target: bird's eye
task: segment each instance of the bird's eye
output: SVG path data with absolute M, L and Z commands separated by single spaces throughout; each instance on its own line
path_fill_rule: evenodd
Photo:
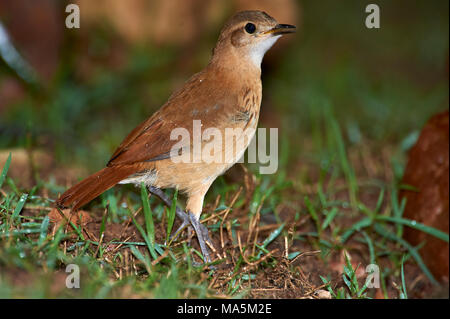
M 255 32 L 256 28 L 256 26 L 252 23 L 247 23 L 245 26 L 245 31 L 250 34 L 253 34 Z

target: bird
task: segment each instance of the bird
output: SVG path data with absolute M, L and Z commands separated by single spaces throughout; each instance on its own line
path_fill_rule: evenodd
M 89 176 L 63 193 L 56 201 L 57 207 L 72 207 L 73 212 L 117 184 L 132 184 L 147 187 L 150 193 L 158 197 L 169 207 L 173 204 L 163 190 L 169 188 L 176 188 L 187 197 L 185 211 L 176 206 L 176 216 L 182 220 L 181 226 L 174 232 L 174 238 L 187 227 L 194 230 L 200 246 L 204 263 L 210 263 L 211 259 L 206 243 L 211 244 L 208 229 L 200 221 L 205 196 L 215 179 L 237 162 L 246 150 L 257 128 L 262 96 L 261 63 L 265 54 L 282 35 L 296 32 L 296 27 L 288 24 L 279 24 L 273 17 L 262 11 L 253 10 L 237 12 L 223 26 L 209 62 L 204 69 L 195 74 L 173 93 L 162 107 L 128 134 L 112 155 L 105 168 Z

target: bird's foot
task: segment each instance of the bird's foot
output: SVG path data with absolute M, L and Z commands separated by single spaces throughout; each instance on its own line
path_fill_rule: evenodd
M 171 242 L 178 238 L 182 231 L 187 227 L 188 228 L 188 244 L 190 247 L 190 243 L 191 237 L 189 236 L 192 232 L 192 228 L 195 231 L 200 247 L 203 257 L 204 263 L 211 263 L 211 258 L 208 249 L 207 244 L 213 247 L 212 241 L 209 235 L 209 232 L 206 226 L 201 223 L 195 215 L 189 212 L 186 216 L 188 216 L 188 220 L 184 219 L 182 223 L 178 229 L 170 236 L 170 242 Z M 203 264 L 194 262 L 193 262 L 195 266 L 200 266 Z M 213 265 L 208 268 L 214 269 Z
M 182 223 L 177 229 L 177 230 L 172 233 L 169 238 L 169 243 L 170 243 L 177 239 L 182 232 L 187 226 L 188 228 L 188 234 L 192 233 L 191 232 L 191 224 L 189 216 L 185 213 L 184 212 L 184 216 L 182 218 Z
M 169 238 L 169 243 L 177 239 L 184 229 L 188 226 L 188 234 L 190 234 L 193 228 L 197 236 L 198 241 L 200 246 L 203 257 L 205 263 L 212 262 L 207 247 L 207 243 L 209 243 L 210 247 L 213 247 L 209 232 L 206 226 L 200 223 L 199 219 L 193 214 L 189 212 L 187 213 L 177 207 L 175 207 L 177 217 L 182 220 L 182 224 L 178 228 Z M 149 192 L 158 197 L 167 205 L 165 206 L 171 207 L 172 202 L 166 194 L 162 190 L 158 188 L 153 186 L 148 186 Z M 188 242 L 190 245 L 190 236 Z

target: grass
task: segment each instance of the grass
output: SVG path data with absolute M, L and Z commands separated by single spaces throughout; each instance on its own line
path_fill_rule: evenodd
M 119 298 L 317 298 L 319 290 L 327 290 L 333 298 L 420 298 L 430 292 L 436 282 L 415 248 L 401 238 L 405 227 L 412 227 L 448 242 L 448 234 L 403 218 L 405 202 L 397 197 L 404 186 L 401 182 L 407 151 L 414 143 L 422 126 L 431 114 L 448 106 L 448 81 L 442 76 L 448 44 L 448 1 L 435 4 L 402 2 L 409 8 L 407 17 L 401 4 L 382 3 L 382 29 L 373 32 L 361 27 L 361 3 L 350 1 L 346 5 L 328 1 L 319 4 L 310 1 L 302 5 L 305 14 L 297 39 L 284 53 L 282 61 L 263 74 L 264 94 L 261 126 L 273 127 L 272 119 L 279 118 L 279 166 L 276 175 L 258 175 L 256 165 L 236 166 L 232 172 L 216 180 L 206 198 L 202 221 L 208 226 L 217 251 L 214 255 L 215 272 L 196 264 L 202 257 L 194 237 L 190 246 L 186 237 L 170 242 L 168 235 L 180 224 L 175 215 L 175 202 L 182 207 L 183 197 L 176 191 L 166 191 L 173 199 L 172 208 L 165 207 L 144 188 L 122 186 L 111 189 L 84 208 L 92 219 L 86 222 L 84 214 L 68 221 L 64 212 L 56 212 L 61 224 L 49 217 L 54 199 L 66 189 L 67 180 L 74 182 L 87 174 L 57 175 L 58 167 L 70 172 L 71 166 L 83 166 L 88 171 L 99 169 L 128 131 L 163 103 L 174 88 L 173 78 L 184 78 L 197 69 L 179 71 L 172 63 L 182 56 L 176 48 L 130 47 L 124 53 L 128 62 L 114 71 L 100 65 L 88 80 L 70 76 L 74 71 L 73 58 L 83 53 L 74 51 L 68 61 L 64 61 L 57 81 L 42 93 L 31 92 L 0 116 L 0 147 L 20 147 L 30 151 L 41 148 L 55 158 L 55 167 L 45 172 L 31 160 L 34 184 L 24 188 L 22 178 L 12 176 L 16 158 L 8 156 L 0 174 L 0 297 Z M 67 289 L 65 268 L 76 263 L 81 269 L 81 289 Z M 369 263 L 379 265 L 380 290 L 365 286 L 365 268 Z
M 332 296 L 337 299 L 354 299 L 352 298 L 361 299 L 366 299 L 367 297 L 365 292 L 368 286 L 368 282 L 364 283 L 364 284 L 361 288 L 359 284 L 356 273 L 359 265 L 354 269 L 347 255 L 345 255 L 345 262 L 344 271 L 342 277 L 346 287 L 342 287 L 335 292 L 331 287 L 330 281 L 322 277 L 321 278 L 323 282 Z
M 412 258 L 432 283 L 436 283 L 417 251 L 400 237 L 404 226 L 412 227 L 448 242 L 448 235 L 430 227 L 402 218 L 403 202 L 397 203 L 397 185 L 381 186 L 376 200 L 366 203 L 359 198 L 341 164 L 355 172 L 342 140 L 337 142 L 335 137 L 330 149 L 334 149 L 336 168 L 341 172 L 336 178 L 331 168 L 318 180 L 314 194 L 307 195 L 291 216 L 279 216 L 280 208 L 290 206 L 286 193 L 292 191 L 292 184 L 278 176 L 253 176 L 256 180 L 254 190 L 247 184 L 245 192 L 222 180 L 213 190 L 216 199 L 213 207 L 207 207 L 204 217 L 220 250 L 215 264 L 219 267 L 217 271 L 209 271 L 202 267 L 194 266 L 193 260 L 201 256 L 195 245 L 189 248 L 184 241 L 164 244 L 174 224 L 174 206 L 166 208 L 149 196 L 145 187 L 141 186 L 140 195 L 128 198 L 132 191 L 103 194 L 103 200 L 95 201 L 90 210 L 99 227 L 83 225 L 81 218 L 59 226 L 48 219 L 53 200 L 37 195 L 43 189 L 53 192 L 44 185 L 23 192 L 6 173 L 13 159 L 9 156 L 0 176 L 0 186 L 6 182 L 0 203 L 1 221 L 1 275 L 2 297 L 32 297 L 38 286 L 46 285 L 43 297 L 125 297 L 129 296 L 178 298 L 183 297 L 250 297 L 259 295 L 253 291 L 270 291 L 269 287 L 259 288 L 254 281 L 264 272 L 273 272 L 278 268 L 282 269 L 285 283 L 299 281 L 297 297 L 309 295 L 322 287 L 311 278 L 302 278 L 295 261 L 310 250 L 320 252 L 322 261 L 327 263 L 341 251 L 353 251 L 359 242 L 367 246 L 368 258 L 366 262 L 389 265 L 381 276 L 383 294 L 390 297 L 397 278 L 401 286 L 401 298 L 407 297 L 404 272 L 405 252 L 408 259 Z M 361 280 L 346 253 L 342 271 L 343 285 L 334 292 L 330 273 L 320 277 L 334 298 L 368 298 L 369 290 Z M 57 284 L 53 282 L 67 265 L 73 263 L 81 266 L 83 277 L 83 288 L 78 291 L 65 289 L 63 280 Z M 11 283 L 15 271 L 23 271 L 36 278 L 29 283 Z M 122 225 L 121 231 L 110 235 L 108 228 L 113 224 Z M 344 184 L 340 198 L 335 197 L 338 181 Z M 346 214 L 352 216 L 351 224 L 345 225 Z M 261 222 L 272 215 L 275 223 Z M 363 189 L 355 176 L 356 187 Z M 60 287 L 56 294 L 51 287 Z M 333 132 L 337 127 L 329 126 Z

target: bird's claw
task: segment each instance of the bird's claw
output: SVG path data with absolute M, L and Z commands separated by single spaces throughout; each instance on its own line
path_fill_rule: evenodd
M 211 260 L 206 243 L 212 244 L 212 241 L 209 235 L 209 231 L 205 225 L 201 223 L 195 215 L 189 212 L 188 214 L 185 213 L 186 218 L 183 217 L 183 222 L 178 228 L 170 237 L 169 242 L 171 242 L 178 238 L 182 231 L 188 226 L 188 234 L 190 234 L 192 229 L 193 228 L 197 236 L 198 241 L 200 246 L 205 263 L 211 262 Z M 190 238 L 188 243 L 190 246 Z
M 190 227 L 191 224 L 188 216 L 186 213 L 186 218 L 185 220 L 184 218 L 182 223 L 178 228 L 178 229 L 171 234 L 169 238 L 169 243 L 170 243 L 177 239 L 182 232 L 186 227 Z M 190 233 L 190 232 L 191 231 L 187 232 Z

